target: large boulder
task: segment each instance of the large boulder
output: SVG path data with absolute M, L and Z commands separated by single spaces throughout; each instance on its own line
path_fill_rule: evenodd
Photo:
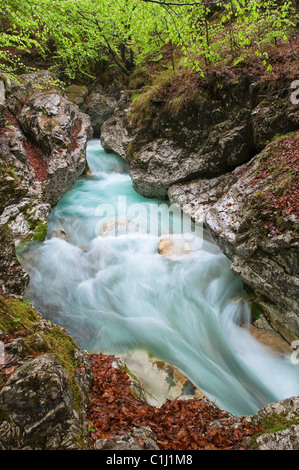
M 67 100 L 60 89 L 55 86 L 53 79 L 47 71 L 33 74 L 23 75 L 15 82 L 5 82 L 4 100 L 2 98 L 1 113 L 4 121 L 0 129 L 0 226 L 5 228 L 1 241 L 8 240 L 7 232 L 12 234 L 16 245 L 23 241 L 44 239 L 47 232 L 47 219 L 51 208 L 75 182 L 86 166 L 86 145 L 92 134 L 90 118 L 79 110 L 78 106 Z M 27 284 L 27 278 L 20 269 L 15 269 L 19 264 L 9 242 L 7 246 L 1 245 L 2 269 L 0 273 L 0 280 L 2 292 L 15 294 L 23 292 Z M 19 280 L 15 280 L 16 289 L 8 280 L 21 273 Z M 11 275 L 7 272 L 11 265 Z
M 290 90 L 291 79 L 286 77 L 276 80 L 235 71 L 235 75 L 213 74 L 202 80 L 198 75 L 186 72 L 178 73 L 167 81 L 159 83 L 151 87 L 145 92 L 141 91 L 140 96 L 129 102 L 129 98 L 120 100 L 113 116 L 102 125 L 101 138 L 104 149 L 117 153 L 127 160 L 134 187 L 137 192 L 147 197 L 168 198 L 170 187 L 187 184 L 196 180 L 212 180 L 228 173 L 247 161 L 265 146 L 277 134 L 281 135 L 299 128 L 298 106 L 290 100 Z M 214 180 L 212 183 L 214 193 L 216 186 Z
M 101 128 L 101 143 L 104 149 L 108 153 L 114 153 L 125 159 L 127 154 L 127 148 L 134 136 L 134 132 L 128 118 L 131 103 L 129 97 L 126 92 L 122 92 L 119 100 L 112 116 L 104 122 Z
M 278 331 L 290 343 L 299 337 L 299 273 L 298 266 L 299 244 L 298 225 L 299 221 L 298 204 L 298 162 L 299 132 L 274 141 L 249 163 L 239 168 L 235 173 L 237 180 L 225 195 L 207 211 L 205 222 L 208 229 L 224 253 L 232 262 L 231 268 L 254 293 L 256 302 L 262 309 L 273 328 Z
M 86 449 L 90 447 L 90 440 L 86 413 L 89 402 L 88 394 L 93 380 L 92 367 L 86 352 L 79 348 L 63 329 L 44 320 L 31 306 L 18 300 L 0 298 L 0 338 L 4 345 L 4 360 L 0 364 L 0 450 L 71 450 Z
M 60 198 L 76 181 L 79 175 L 83 173 L 86 165 L 86 147 L 87 141 L 92 135 L 89 117 L 85 114 L 80 112 L 78 107 L 65 99 L 56 90 L 34 91 L 18 111 L 17 118 L 22 130 L 29 139 L 26 150 L 28 158 L 32 165 L 36 165 L 37 158 L 43 161 L 45 174 L 40 176 L 35 173 L 36 178 L 43 181 L 42 188 L 43 202 L 47 202 L 54 206 Z M 30 144 L 34 146 L 37 151 L 32 151 Z

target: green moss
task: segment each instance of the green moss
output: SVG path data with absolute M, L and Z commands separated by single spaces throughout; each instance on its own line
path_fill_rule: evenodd
M 285 430 L 291 426 L 299 424 L 299 418 L 295 418 L 291 420 L 286 419 L 286 417 L 282 415 L 273 412 L 270 414 L 261 418 L 259 424 L 261 427 L 261 431 L 255 435 L 251 436 L 252 446 L 253 448 L 257 449 L 259 445 L 257 439 L 261 436 L 265 434 L 272 434 L 281 431 Z
M 10 299 L 8 300 L 0 297 L 0 328 L 5 332 L 10 333 L 14 332 L 16 333 L 21 330 L 24 330 L 24 326 L 30 330 L 28 331 L 34 331 L 38 317 L 36 313 L 28 304 L 21 301 L 17 299 Z
M 49 353 L 56 357 L 68 374 L 70 388 L 73 394 L 73 404 L 75 409 L 79 411 L 82 401 L 81 393 L 75 375 L 77 364 L 75 357 L 76 344 L 70 336 L 60 326 L 48 324 L 41 329 L 40 324 L 41 318 L 28 303 L 28 301 L 22 301 L 18 299 L 5 299 L 0 296 L 0 329 L 14 337 L 18 337 L 19 332 L 24 332 L 24 326 L 27 330 L 27 334 L 24 338 L 24 350 L 26 355 L 34 353 Z
M 252 322 L 256 321 L 260 316 L 263 312 L 257 304 L 253 302 L 251 305 L 251 314 Z
M 46 341 L 49 342 L 49 349 L 52 354 L 56 357 L 68 373 L 70 390 L 71 388 L 73 395 L 73 402 L 74 408 L 78 410 L 82 402 L 82 398 L 80 390 L 75 376 L 75 372 L 77 365 L 75 358 L 75 351 L 77 347 L 75 343 L 71 337 L 63 330 L 58 326 L 51 326 L 44 331 L 44 336 Z
M 76 104 L 78 104 L 78 102 L 84 101 L 88 94 L 88 88 L 85 86 L 72 84 L 65 91 L 66 94 L 68 99 L 72 102 Z
M 128 85 L 129 89 L 131 89 L 136 90 L 144 87 L 145 86 L 149 85 L 151 80 L 151 77 L 145 68 L 139 66 L 135 68 L 133 72 L 130 76 Z
M 134 386 L 130 387 L 130 390 L 136 398 L 140 401 L 146 401 L 146 399 L 143 386 L 142 385 L 142 384 L 136 375 L 131 372 L 129 368 L 125 365 L 123 365 L 119 364 L 119 368 L 127 373 L 127 375 L 133 379 L 138 385 L 138 392 Z
M 34 213 L 30 213 L 27 220 L 30 230 L 34 233 L 30 233 L 23 241 L 23 244 L 27 245 L 27 242 L 34 241 L 44 241 L 48 230 L 47 223 L 45 222 L 32 220 L 32 218 L 35 214 Z
M 91 171 L 87 161 L 86 159 L 85 167 L 83 172 L 82 175 L 86 175 Z
M 129 160 L 134 158 L 134 144 L 132 140 L 131 142 L 129 142 L 126 148 L 126 155 Z
M 4 408 L 0 408 L 0 423 L 7 420 L 8 416 L 7 417 L 7 412 Z
M 261 236 L 270 236 L 296 229 L 292 215 L 296 217 L 296 196 L 298 189 L 298 179 L 296 171 L 298 164 L 298 159 L 296 151 L 299 140 L 299 131 L 277 137 L 265 148 L 257 158 L 259 158 L 259 164 L 251 181 L 251 185 L 255 189 L 249 202 L 248 211 L 253 213 L 256 217 L 251 220 L 258 220 L 259 225 L 259 229 Z
M 36 449 L 44 449 L 46 445 L 46 438 L 44 435 L 38 434 L 34 434 L 30 436 L 30 442 L 33 448 Z
M 22 183 L 19 177 L 17 176 L 15 167 L 9 167 L 7 164 L 5 155 L 0 155 L 0 176 L 2 180 L 1 183 L 2 187 L 0 192 L 7 197 L 11 197 L 13 200 L 14 194 L 17 190 L 22 189 Z
M 36 227 L 35 230 L 33 237 L 33 240 L 44 241 L 47 233 L 47 224 L 42 222 L 39 222 Z

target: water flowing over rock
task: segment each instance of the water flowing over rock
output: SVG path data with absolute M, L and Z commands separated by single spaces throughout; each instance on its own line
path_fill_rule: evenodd
M 158 252 L 163 255 L 167 257 L 177 256 L 181 256 L 190 253 L 191 249 L 190 245 L 184 241 L 178 240 L 172 240 L 169 238 L 162 238 L 159 243 L 158 248 Z
M 92 136 L 92 129 L 99 135 L 107 152 L 114 152 L 127 160 L 135 189 L 143 195 L 167 198 L 181 207 L 194 219 L 205 224 L 223 251 L 232 261 L 232 269 L 257 296 L 256 301 L 262 306 L 269 321 L 289 342 L 299 336 L 297 259 L 298 255 L 298 239 L 292 227 L 298 222 L 293 213 L 283 219 L 286 232 L 265 237 L 260 228 L 262 221 L 254 222 L 249 203 L 260 196 L 251 190 L 253 179 L 263 157 L 258 157 L 233 171 L 235 167 L 247 161 L 258 150 L 264 148 L 267 139 L 279 132 L 294 130 L 298 124 L 298 116 L 292 107 L 286 107 L 283 101 L 279 119 L 266 102 L 259 103 L 249 78 L 204 93 L 196 109 L 190 109 L 189 115 L 169 121 L 169 116 L 159 112 L 160 103 L 153 102 L 153 117 L 147 131 L 135 128 L 129 118 L 130 104 L 126 94 L 122 94 L 117 106 L 95 90 L 91 94 L 83 87 L 79 90 L 69 86 L 67 98 L 49 82 L 50 74 L 42 73 L 21 77 L 29 82 L 7 84 L 0 88 L 0 164 L 0 242 L 1 248 L 0 293 L 22 297 L 30 279 L 17 259 L 15 245 L 28 240 L 43 241 L 47 230 L 47 218 L 52 207 L 75 182 L 86 166 L 85 152 L 87 140 Z M 31 327 L 21 323 L 16 311 L 12 324 L 24 327 L 17 338 L 8 340 L 7 331 L 0 331 L 0 340 L 5 341 L 6 363 L 0 371 L 1 386 L 0 391 L 0 448 L 5 449 L 83 449 L 91 447 L 85 412 L 92 379 L 92 369 L 87 353 L 76 346 L 65 331 L 33 315 Z M 248 423 L 263 424 L 264 432 L 255 439 L 258 449 L 298 449 L 298 399 L 294 397 L 268 406 L 255 415 L 246 418 Z M 140 427 L 112 440 L 99 439 L 94 446 L 99 450 L 159 450 L 155 436 L 150 428 Z M 165 256 L 188 253 L 188 249 L 175 253 L 175 247 L 166 240 L 168 251 L 159 246 L 158 251 Z M 68 243 L 70 234 L 61 227 L 51 236 L 62 238 L 61 243 Z M 11 319 L 12 311 L 5 300 L 0 300 L 1 313 Z M 59 347 L 52 343 L 54 337 L 68 342 L 59 353 Z M 269 418 L 281 427 L 275 432 L 264 421 Z M 70 353 L 71 370 L 65 362 L 64 352 Z M 48 85 L 48 89 L 32 87 L 31 82 Z M 107 226 L 114 231 L 121 227 Z M 288 350 L 281 345 L 281 354 Z

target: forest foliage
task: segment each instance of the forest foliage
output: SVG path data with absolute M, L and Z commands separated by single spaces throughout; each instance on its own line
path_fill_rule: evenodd
M 84 75 L 92 76 L 95 63 L 101 61 L 119 69 L 124 75 L 129 75 L 135 66 L 143 63 L 146 58 L 158 62 L 166 45 L 171 52 L 179 50 L 181 63 L 189 66 L 201 73 L 205 65 L 230 60 L 234 65 L 243 61 L 248 48 L 254 47 L 256 54 L 260 56 L 265 66 L 271 68 L 267 55 L 261 47 L 265 43 L 290 40 L 289 31 L 298 19 L 296 0 L 168 0 L 2 0 L 0 4 L 0 71 L 14 73 L 25 69 L 22 58 L 27 54 L 35 54 L 45 59 L 52 57 L 52 66 L 54 73 L 62 69 L 65 76 L 72 78 Z M 174 54 L 172 57 L 173 69 L 176 65 Z

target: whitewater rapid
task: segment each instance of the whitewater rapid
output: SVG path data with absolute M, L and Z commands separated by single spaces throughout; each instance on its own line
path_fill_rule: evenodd
M 181 211 L 174 212 L 172 219 L 173 236 L 176 242 L 183 242 L 187 249 L 182 255 L 168 257 L 157 252 L 160 238 L 167 235 L 163 213 L 167 214 L 166 202 L 146 199 L 135 192 L 125 164 L 118 156 L 104 153 L 99 140 L 91 140 L 88 145 L 87 156 L 91 174 L 80 177 L 74 188 L 65 195 L 51 212 L 48 222 L 48 233 L 45 241 L 33 243 L 22 252 L 24 267 L 31 276 L 27 295 L 42 312 L 45 317 L 65 327 L 81 347 L 91 352 L 104 352 L 119 354 L 140 349 L 180 369 L 192 382 L 219 406 L 238 416 L 254 413 L 268 403 L 299 394 L 299 378 L 298 369 L 287 355 L 279 357 L 255 340 L 249 332 L 250 312 L 240 280 L 231 273 L 229 260 L 222 254 L 206 232 L 184 220 Z M 158 232 L 154 219 L 160 206 L 162 217 Z M 154 217 L 148 217 L 151 210 Z

